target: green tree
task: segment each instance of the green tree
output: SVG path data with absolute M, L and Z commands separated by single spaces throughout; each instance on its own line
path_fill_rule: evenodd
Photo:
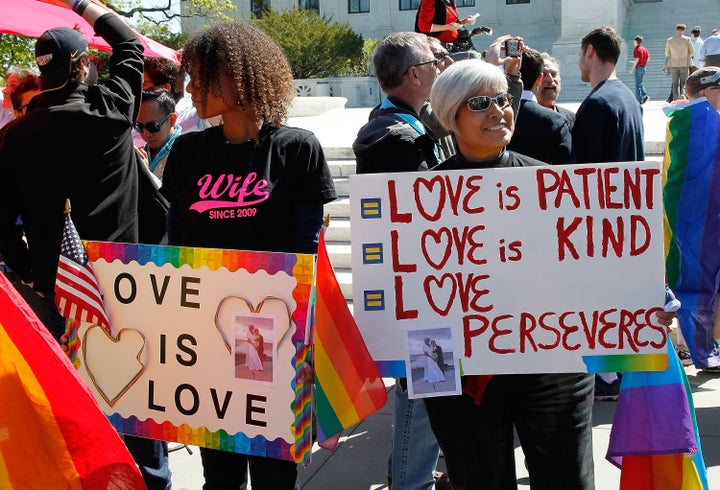
M 11 35 L 0 35 L 0 82 L 2 82 L 4 74 L 10 66 L 19 66 L 32 68 L 36 67 L 34 55 L 34 51 L 35 39 L 26 37 Z
M 102 0 L 106 5 L 121 16 L 132 19 L 139 24 L 149 23 L 161 26 L 171 21 L 191 17 L 201 17 L 211 21 L 217 21 L 230 20 L 224 12 L 235 11 L 236 7 L 231 0 L 180 0 L 180 8 L 172 7 L 173 0 L 166 0 L 150 2 L 141 0 L 118 0 L 114 1 Z
M 279 12 L 272 9 L 263 12 L 262 17 L 253 17 L 253 22 L 273 39 L 283 50 L 290 64 L 295 78 L 318 78 L 344 75 L 351 71 L 351 67 L 363 58 L 363 39 L 361 35 L 353 31 L 349 24 L 333 22 L 331 18 L 313 11 L 294 9 Z
M 142 22 L 135 26 L 136 30 L 146 36 L 163 44 L 176 50 L 180 50 L 188 35 L 187 33 L 177 32 L 172 31 L 167 24 L 160 25 L 149 22 Z
M 360 58 L 350 66 L 350 73 L 355 76 L 371 76 L 374 72 L 373 61 L 373 56 L 376 48 L 380 41 L 376 39 L 368 39 L 364 41 L 361 59 Z

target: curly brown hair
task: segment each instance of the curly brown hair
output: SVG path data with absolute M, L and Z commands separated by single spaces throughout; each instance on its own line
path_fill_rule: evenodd
M 148 78 L 152 81 L 153 85 L 158 86 L 166 84 L 170 85 L 173 97 L 176 103 L 184 96 L 184 74 L 181 69 L 180 65 L 171 60 L 165 58 L 149 57 L 144 57 L 144 71 Z
M 212 89 L 223 98 L 219 75 L 223 69 L 234 81 L 237 91 L 237 104 L 252 109 L 258 121 L 265 121 L 279 126 L 286 120 L 289 106 L 295 94 L 291 69 L 285 55 L 273 40 L 259 29 L 246 22 L 230 22 L 217 25 L 197 33 L 187 40 L 182 49 L 182 69 L 193 76 L 193 86 L 197 88 L 197 101 L 203 108 L 207 108 L 207 95 Z

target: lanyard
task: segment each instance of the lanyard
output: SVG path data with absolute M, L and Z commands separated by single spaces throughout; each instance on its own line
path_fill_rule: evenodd
M 406 113 L 398 112 L 393 113 L 398 117 L 405 121 L 409 124 L 421 135 L 425 135 L 426 131 L 424 125 L 414 116 L 410 114 Z M 382 109 L 389 109 L 391 108 L 398 109 L 396 105 L 391 101 L 387 98 L 382 101 L 381 106 Z M 437 146 L 437 145 L 433 143 L 433 150 L 436 158 L 439 163 L 440 160 L 439 152 Z

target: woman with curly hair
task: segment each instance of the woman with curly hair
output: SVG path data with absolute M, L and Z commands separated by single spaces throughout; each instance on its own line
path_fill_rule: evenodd
M 321 146 L 313 134 L 305 130 L 283 126 L 289 105 L 295 93 L 290 67 L 279 47 L 264 33 L 246 22 L 232 22 L 215 26 L 194 35 L 183 46 L 183 67 L 191 77 L 187 89 L 201 119 L 222 116 L 222 125 L 183 135 L 177 139 L 169 155 L 164 174 L 162 191 L 169 201 L 168 236 L 170 244 L 186 246 L 302 253 L 316 253 L 316 237 L 322 222 L 323 204 L 336 198 L 333 182 Z M 206 490 L 245 488 L 248 466 L 253 489 L 294 489 L 298 471 L 294 462 L 201 448 Z

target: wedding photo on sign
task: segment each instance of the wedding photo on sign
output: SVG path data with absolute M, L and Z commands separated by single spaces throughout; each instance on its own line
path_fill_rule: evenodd
M 430 328 L 419 327 L 407 330 L 407 345 L 405 363 L 407 376 L 408 396 L 413 399 L 461 394 L 459 360 L 456 353 L 457 342 L 451 326 Z
M 309 357 L 306 332 L 314 270 L 314 256 L 310 255 L 86 242 L 86 250 L 104 298 L 110 328 L 84 321 L 70 344 L 77 367 L 118 432 L 249 454 L 298 461 L 310 461 L 310 411 L 302 402 L 310 399 L 310 387 L 298 382 L 303 362 Z
M 352 260 L 354 316 L 370 352 L 384 376 L 406 376 L 409 331 L 450 325 L 458 339 L 458 357 L 461 374 L 556 372 L 646 371 L 666 369 L 667 361 L 666 331 L 654 315 L 664 304 L 664 268 L 661 171 L 659 162 L 631 162 L 627 163 L 482 169 L 440 172 L 358 175 L 350 178 Z

